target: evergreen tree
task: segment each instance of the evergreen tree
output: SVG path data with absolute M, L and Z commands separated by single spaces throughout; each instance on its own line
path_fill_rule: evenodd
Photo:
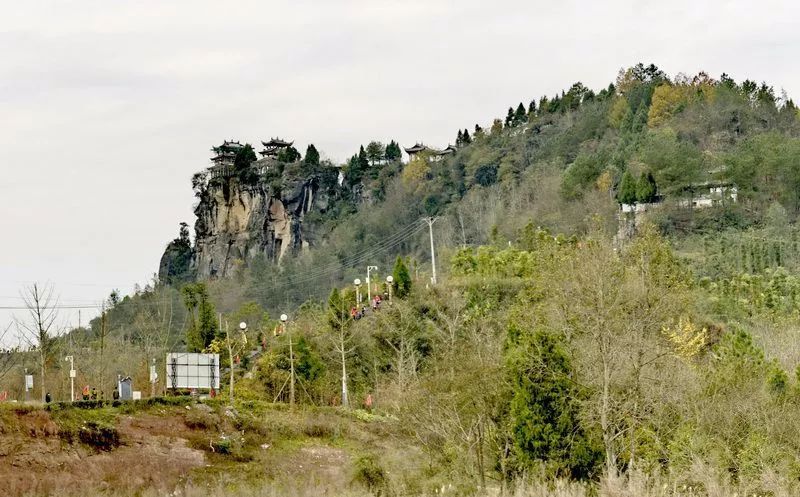
M 234 168 L 238 171 L 245 169 L 253 162 L 257 160 L 256 154 L 253 148 L 250 144 L 245 144 L 242 148 L 237 151 L 234 160 Z
M 509 331 L 511 344 L 507 353 L 507 362 L 512 393 L 510 412 L 513 447 L 518 470 L 522 472 L 543 467 L 549 477 L 589 479 L 599 470 L 602 459 L 602 450 L 599 441 L 583 429 L 580 417 L 581 393 L 574 378 L 569 355 L 556 335 L 545 331 L 519 332 L 512 327 Z
M 504 124 L 506 128 L 512 127 L 514 124 L 514 110 L 511 106 L 510 108 L 509 106 L 507 115 Z
M 644 101 L 642 101 L 639 106 L 635 115 L 634 115 L 631 127 L 631 131 L 635 133 L 639 133 L 643 131 L 647 126 L 648 114 L 648 107 Z
M 301 155 L 297 149 L 293 146 L 289 146 L 282 149 L 278 152 L 277 157 L 277 161 L 285 163 L 292 163 L 297 161 L 301 159 Z
M 618 192 L 617 193 L 617 200 L 622 204 L 635 204 L 637 197 L 636 181 L 629 171 L 626 170 L 621 180 Z
M 548 111 L 549 107 L 549 101 L 547 97 L 546 96 L 542 96 L 539 101 L 538 110 L 539 110 L 539 114 L 541 114 Z
M 514 125 L 517 126 L 523 124 L 527 121 L 527 113 L 524 105 L 520 102 L 515 112 L 514 117 Z
M 201 352 L 209 346 L 219 332 L 216 311 L 208 293 L 205 283 L 201 282 L 184 286 L 181 290 L 185 305 L 190 315 L 189 327 L 186 333 L 186 344 L 188 352 Z
M 380 142 L 375 141 L 371 141 L 366 148 L 366 156 L 372 166 L 381 161 L 384 160 L 386 151 L 385 150 L 385 146 Z
M 656 199 L 657 189 L 655 180 L 651 172 L 644 173 L 643 171 L 636 186 L 636 200 L 640 203 L 651 203 Z
M 409 271 L 402 258 L 398 256 L 395 263 L 392 274 L 393 278 L 394 295 L 399 298 L 403 298 L 409 295 L 411 291 L 412 283 Z
M 534 99 L 530 101 L 528 108 L 528 114 L 531 115 L 535 115 L 537 107 L 536 106 L 536 100 Z
M 483 128 L 478 124 L 475 125 L 474 134 L 475 138 L 478 138 L 484 134 Z
M 362 172 L 367 170 L 369 166 L 369 160 L 367 154 L 363 145 L 360 148 L 358 156 L 358 165 Z
M 385 156 L 387 161 L 392 161 L 397 160 L 401 158 L 401 151 L 399 145 L 392 139 L 387 146 L 385 152 Z
M 462 141 L 464 145 L 470 144 L 472 142 L 472 138 L 471 138 L 467 129 L 464 129 L 464 131 L 462 137 Z
M 463 135 L 461 130 L 459 128 L 456 140 L 456 146 L 459 147 L 463 145 Z
M 308 145 L 304 160 L 304 163 L 308 166 L 312 166 L 314 167 L 319 166 L 320 161 L 320 157 L 319 153 L 313 144 Z

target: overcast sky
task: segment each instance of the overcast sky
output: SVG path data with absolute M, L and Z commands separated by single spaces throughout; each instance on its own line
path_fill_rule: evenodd
M 312 141 L 324 156 L 340 161 L 370 139 L 395 139 L 407 146 L 418 140 L 440 147 L 454 141 L 456 130 L 503 116 L 509 105 L 554 93 L 579 80 L 596 90 L 607 85 L 622 66 L 653 62 L 670 74 L 705 72 L 766 81 L 796 97 L 800 92 L 798 3 L 790 1 L 477 1 L 201 1 L 0 1 L 0 307 L 19 306 L 19 290 L 31 281 L 52 281 L 65 304 L 98 302 L 115 287 L 126 293 L 155 273 L 164 245 L 175 236 L 179 221 L 193 222 L 190 176 L 208 165 L 209 148 L 227 138 L 252 142 L 273 136 L 293 138 L 301 151 Z M 11 310 L 0 310 L 0 332 L 11 321 Z M 65 311 L 62 320 L 77 324 L 77 314 Z

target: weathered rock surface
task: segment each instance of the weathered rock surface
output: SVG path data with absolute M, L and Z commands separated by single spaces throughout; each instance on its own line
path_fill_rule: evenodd
M 275 187 L 261 183 L 253 185 L 244 184 L 236 177 L 229 177 L 212 182 L 202 196 L 195 210 L 196 215 L 194 255 L 192 265 L 196 278 L 221 278 L 231 275 L 234 269 L 241 264 L 246 265 L 256 257 L 262 255 L 275 262 L 300 249 L 304 242 L 302 226 L 304 216 L 316 207 L 317 180 L 312 178 L 288 180 L 284 178 L 278 193 Z

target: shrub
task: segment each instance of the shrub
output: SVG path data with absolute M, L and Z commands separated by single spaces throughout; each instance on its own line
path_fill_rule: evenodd
M 376 460 L 374 456 L 369 455 L 360 457 L 355 463 L 353 482 L 364 486 L 372 493 L 378 496 L 382 495 L 387 486 L 387 478 L 385 470 Z

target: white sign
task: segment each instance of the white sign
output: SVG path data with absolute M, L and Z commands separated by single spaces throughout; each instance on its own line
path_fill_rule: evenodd
M 76 370 L 72 369 L 69 373 L 70 378 L 76 378 Z
M 166 384 L 167 388 L 219 389 L 220 381 L 219 354 L 177 353 L 168 353 L 166 360 Z
M 31 390 L 32 390 L 34 386 L 33 379 L 33 375 L 25 375 L 25 385 L 26 391 Z
M 132 400 L 141 400 L 141 391 L 133 391 L 132 394 Z

